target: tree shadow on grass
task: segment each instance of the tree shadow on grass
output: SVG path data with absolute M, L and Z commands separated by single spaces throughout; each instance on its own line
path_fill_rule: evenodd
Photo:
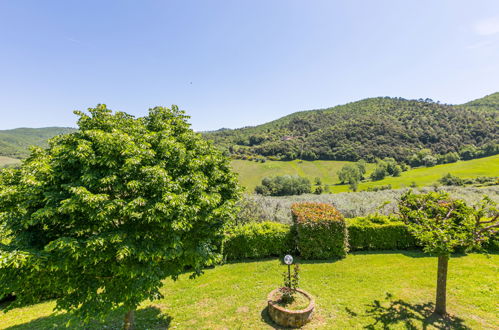
M 123 324 L 124 312 L 119 310 L 114 312 L 103 322 L 93 321 L 85 325 L 80 325 L 78 321 L 74 321 L 66 328 L 66 325 L 71 318 L 68 314 L 57 314 L 36 319 L 26 323 L 9 327 L 5 330 L 46 329 L 57 329 L 62 328 L 71 329 L 123 329 Z M 166 315 L 157 307 L 150 306 L 145 308 L 137 310 L 135 313 L 135 329 L 168 329 L 172 320 L 171 316 Z
M 388 302 L 388 306 L 384 306 L 379 300 L 375 300 L 366 307 L 365 313 L 359 316 L 372 318 L 372 322 L 363 327 L 367 329 L 388 329 L 402 325 L 407 329 L 426 329 L 430 327 L 438 329 L 472 329 L 464 324 L 464 320 L 452 315 L 441 316 L 434 313 L 434 304 L 430 302 L 419 304 L 411 304 L 400 299 L 394 300 L 391 294 L 387 293 L 385 300 Z M 350 316 L 358 316 L 360 315 L 347 308 L 346 311 Z

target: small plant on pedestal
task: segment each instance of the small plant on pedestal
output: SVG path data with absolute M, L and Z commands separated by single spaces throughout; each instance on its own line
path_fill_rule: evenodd
M 294 296 L 299 283 L 299 265 L 295 263 L 292 276 L 290 272 L 283 272 L 284 286 L 280 288 L 281 298 L 280 300 L 283 305 L 287 305 L 293 302 L 295 298 Z

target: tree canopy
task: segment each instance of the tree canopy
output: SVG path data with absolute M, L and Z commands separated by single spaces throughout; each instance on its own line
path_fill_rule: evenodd
M 203 267 L 219 261 L 219 245 L 224 224 L 231 219 L 239 192 L 236 178 L 231 172 L 228 159 L 189 127 L 186 115 L 175 106 L 170 109 L 159 107 L 149 110 L 148 116 L 137 118 L 122 112 L 113 112 L 101 104 L 87 113 L 77 112 L 79 131 L 53 138 L 47 149 L 35 148 L 19 169 L 1 170 L 0 175 L 0 225 L 7 237 L 0 246 L 0 295 L 15 292 L 17 299 L 9 308 L 34 301 L 48 291 L 58 295 L 56 309 L 70 311 L 84 320 L 103 315 L 114 309 L 134 310 L 142 300 L 160 297 L 159 288 L 163 279 L 169 277 L 175 278 L 184 271 L 190 270 L 194 276 L 201 274 Z
M 474 207 L 467 205 L 464 200 L 450 198 L 447 192 L 432 192 L 425 194 L 417 194 L 409 191 L 402 196 L 399 205 L 400 212 L 413 235 L 421 242 L 425 251 L 437 255 L 450 255 L 459 247 L 467 249 L 478 247 L 496 233 L 499 226 L 496 205 L 490 198 L 484 198 L 480 204 Z
M 266 177 L 262 180 L 262 184 L 255 188 L 255 193 L 268 196 L 278 196 L 299 195 L 311 192 L 311 185 L 310 181 L 306 178 L 294 175 L 284 175 L 282 176 L 270 177 Z

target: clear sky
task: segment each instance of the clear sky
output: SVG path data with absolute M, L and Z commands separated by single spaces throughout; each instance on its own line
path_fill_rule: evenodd
M 148 1 L 0 0 L 0 129 L 20 127 L 75 126 L 76 116 L 71 112 L 104 103 L 110 108 L 142 117 L 151 106 L 176 104 L 190 114 L 194 130 L 207 130 L 228 127 L 232 128 L 263 123 L 300 110 L 323 108 L 376 96 L 392 96 L 408 98 L 430 98 L 447 103 L 461 103 L 499 91 L 499 1 L 463 0 L 322 1 L 262 0 Z

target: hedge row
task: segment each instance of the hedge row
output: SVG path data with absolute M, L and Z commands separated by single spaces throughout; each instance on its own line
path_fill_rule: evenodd
M 399 220 L 393 217 L 378 215 L 349 219 L 347 225 L 348 226 L 350 250 L 354 251 L 363 250 L 393 250 L 408 249 L 417 247 L 417 241 L 410 233 L 406 225 Z
M 226 234 L 223 249 L 226 260 L 233 260 L 249 258 L 261 258 L 273 256 L 280 256 L 298 251 L 302 257 L 307 258 L 328 259 L 332 258 L 331 251 L 340 251 L 340 258 L 345 245 L 343 235 L 338 235 L 340 243 L 333 244 L 333 248 L 325 249 L 315 247 L 324 244 L 330 244 L 326 233 L 331 232 L 330 228 L 326 226 L 325 233 L 314 236 L 323 227 L 320 225 L 310 230 L 308 228 L 291 226 L 273 222 L 264 222 L 258 223 L 254 222 L 233 228 Z M 395 217 L 379 215 L 354 218 L 344 220 L 348 234 L 348 245 L 351 251 L 368 250 L 400 250 L 418 248 L 416 240 L 409 232 L 406 226 Z M 484 246 L 487 251 L 499 251 L 499 238 L 495 237 Z M 305 242 L 300 244 L 300 240 L 305 240 Z M 326 258 L 322 254 L 327 254 Z M 340 244 L 343 248 L 339 249 Z
M 223 244 L 223 251 L 224 257 L 228 260 L 234 260 L 248 258 L 261 258 L 271 256 L 279 256 L 291 252 L 293 244 L 290 226 L 274 222 L 265 222 L 255 223 L 249 223 L 231 228 L 226 234 Z
M 345 257 L 348 252 L 348 234 L 345 221 L 341 213 L 330 204 L 305 202 L 306 203 L 296 203 L 291 206 L 291 211 L 294 224 L 296 231 L 296 243 L 297 249 L 301 257 L 305 259 L 324 259 L 341 258 Z

